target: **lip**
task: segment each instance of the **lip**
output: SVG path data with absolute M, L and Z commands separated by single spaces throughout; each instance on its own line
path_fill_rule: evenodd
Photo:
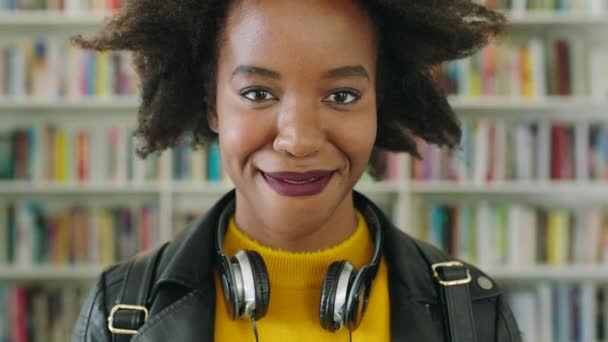
M 276 192 L 281 195 L 290 197 L 305 196 L 313 196 L 322 192 L 325 188 L 333 176 L 334 171 L 318 170 L 300 173 L 298 172 L 260 172 L 267 184 Z M 296 184 L 287 182 L 284 180 L 300 182 L 308 180 L 313 178 L 317 178 L 316 180 L 300 184 Z

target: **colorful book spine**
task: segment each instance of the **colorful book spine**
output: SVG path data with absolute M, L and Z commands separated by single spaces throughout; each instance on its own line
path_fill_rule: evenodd
M 219 144 L 216 140 L 209 145 L 208 154 L 208 167 L 207 172 L 209 182 L 217 182 L 222 180 L 222 165 Z
M 8 309 L 0 311 L 0 342 L 59 342 L 68 341 L 71 336 L 71 330 L 77 319 L 80 308 L 85 299 L 86 289 L 72 286 L 67 286 L 61 289 L 52 288 L 28 287 L 21 286 L 11 287 L 5 285 L 0 288 L 0 307 Z
M 449 94 L 462 97 L 503 96 L 527 98 L 541 98 L 547 95 L 573 95 L 575 91 L 574 79 L 571 78 L 573 67 L 573 48 L 571 42 L 563 38 L 558 38 L 547 44 L 538 37 L 534 37 L 523 43 L 517 43 L 506 40 L 498 44 L 490 44 L 478 53 L 466 59 L 448 62 L 443 64 L 437 77 L 439 85 Z M 604 62 L 602 53 L 597 53 L 589 57 L 589 62 L 598 65 Z M 603 82 L 595 77 L 591 77 L 597 85 Z
M 441 149 L 418 139 L 416 143 L 423 160 L 413 159 L 411 169 L 412 180 L 421 181 L 445 180 L 456 181 L 493 182 L 524 180 L 608 180 L 608 129 L 604 124 L 588 123 L 574 123 L 523 120 L 514 122 L 497 119 L 482 118 L 478 119 L 462 118 L 463 133 L 460 148 L 456 150 Z
M 435 202 L 423 203 L 420 209 L 425 217 L 422 224 L 421 237 L 452 255 L 474 263 L 482 263 L 486 267 L 493 267 L 501 265 L 520 267 L 536 265 L 601 264 L 608 262 L 608 234 L 608 211 L 599 207 L 593 207 L 572 209 L 566 208 L 537 208 L 525 204 L 505 202 L 485 202 L 460 204 Z
M 607 8 L 605 3 L 601 0 L 481 0 L 476 2 L 478 2 L 488 7 L 493 9 L 508 10 L 519 14 L 527 12 L 533 12 L 537 11 L 546 12 L 566 13 L 570 12 L 579 13 L 587 13 L 592 14 L 605 12 Z
M 0 96 L 11 98 L 28 97 L 51 99 L 95 97 L 100 98 L 111 96 L 134 96 L 137 92 L 136 76 L 131 65 L 131 56 L 124 52 L 104 52 L 100 53 L 82 50 L 70 45 L 67 41 L 54 38 L 45 38 L 41 39 L 26 39 L 22 41 L 0 47 L 0 76 L 4 75 L 0 80 Z
M 123 0 L 3 0 L 0 4 L 0 11 L 13 11 L 17 10 L 22 11 L 41 11 L 45 10 L 52 11 L 64 11 L 68 12 L 91 11 L 95 12 L 102 11 L 115 11 L 121 8 Z
M 160 243 L 160 228 L 158 222 L 158 207 L 153 204 L 146 204 L 139 208 L 125 207 L 90 208 L 78 205 L 49 209 L 46 205 L 31 201 L 22 201 L 0 205 L 0 240 L 3 244 L 1 251 L 0 263 L 6 265 L 26 266 L 49 265 L 99 265 L 108 265 L 133 256 L 137 251 L 152 248 Z

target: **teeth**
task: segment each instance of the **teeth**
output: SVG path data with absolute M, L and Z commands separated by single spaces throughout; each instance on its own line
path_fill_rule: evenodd
M 289 180 L 285 179 L 280 179 L 283 181 L 287 183 L 294 184 L 303 184 L 318 180 L 320 178 L 318 177 L 314 178 L 312 178 L 308 180 L 300 181 Z

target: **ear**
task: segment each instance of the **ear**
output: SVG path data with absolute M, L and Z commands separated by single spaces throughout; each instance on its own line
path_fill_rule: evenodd
M 219 127 L 217 111 L 213 108 L 210 108 L 207 112 L 207 120 L 210 130 L 217 134 L 219 134 Z

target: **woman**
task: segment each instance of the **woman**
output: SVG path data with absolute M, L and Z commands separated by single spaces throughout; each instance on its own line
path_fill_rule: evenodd
M 86 49 L 133 49 L 142 87 L 142 102 L 139 115 L 140 154 L 145 155 L 174 145 L 187 134 L 200 143 L 218 137 L 224 168 L 237 188 L 225 196 L 207 214 L 169 244 L 156 251 L 104 271 L 85 304 L 72 341 L 253 341 L 347 341 L 519 341 L 519 335 L 513 317 L 496 285 L 473 266 L 458 264 L 432 265 L 451 260 L 448 256 L 398 231 L 368 199 L 352 190 L 376 148 L 409 152 L 417 157 L 414 135 L 439 145 L 456 146 L 460 137 L 459 123 L 429 74 L 430 66 L 474 53 L 503 28 L 504 17 L 468 0 L 424 0 L 382 1 L 322 0 L 300 1 L 272 0 L 209 1 L 197 0 L 132 0 L 93 38 L 75 37 L 75 42 Z

